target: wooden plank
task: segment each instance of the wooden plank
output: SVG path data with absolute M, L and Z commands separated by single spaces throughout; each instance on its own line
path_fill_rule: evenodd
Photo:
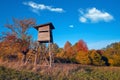
M 38 31 L 49 31 L 50 30 L 50 26 L 48 25 L 40 27 L 39 27 Z
M 38 36 L 38 41 L 49 41 L 50 39 L 50 33 L 48 32 L 41 32 L 43 33 L 39 33 Z

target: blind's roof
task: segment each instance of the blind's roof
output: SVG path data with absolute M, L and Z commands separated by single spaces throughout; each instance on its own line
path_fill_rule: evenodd
M 51 22 L 48 23 L 35 26 L 33 27 L 38 30 L 39 27 L 43 27 L 47 25 L 51 26 L 50 27 L 50 29 L 55 29 L 55 28 Z

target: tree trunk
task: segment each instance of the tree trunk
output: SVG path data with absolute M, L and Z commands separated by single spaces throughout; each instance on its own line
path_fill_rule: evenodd
M 35 58 L 34 63 L 35 67 L 37 63 L 37 53 L 35 53 Z
M 26 54 L 24 54 L 22 58 L 22 62 L 25 63 L 26 61 Z

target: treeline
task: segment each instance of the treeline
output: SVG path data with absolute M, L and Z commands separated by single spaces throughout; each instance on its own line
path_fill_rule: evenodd
M 88 50 L 88 48 L 86 44 L 83 40 L 79 40 L 76 44 L 72 45 L 71 44 L 69 41 L 66 42 L 63 49 L 59 49 L 59 51 L 60 52 L 56 53 L 56 60 L 60 60 L 61 62 L 68 63 L 77 63 L 86 65 L 90 65 L 103 66 L 120 66 L 120 42 L 113 43 L 109 45 L 105 48 L 100 50 Z
M 3 32 L 1 37 L 0 38 L 0 60 L 3 61 L 20 61 L 24 63 L 25 63 L 28 57 L 28 55 L 32 54 L 35 51 L 37 53 L 41 52 L 46 53 L 48 53 L 48 45 L 46 47 L 46 44 L 42 44 L 42 49 L 40 49 L 38 43 L 34 41 L 32 41 L 32 36 L 28 34 L 28 30 L 33 26 L 35 25 L 35 20 L 33 19 L 27 19 L 21 20 L 17 19 L 13 19 L 13 24 L 6 24 L 5 26 L 8 30 L 9 28 L 9 32 Z M 99 50 L 88 50 L 88 48 L 86 44 L 83 40 L 80 40 L 73 45 L 68 41 L 65 43 L 64 48 L 58 48 L 60 47 L 56 44 L 50 44 L 51 48 L 51 51 L 53 54 L 54 59 L 53 59 L 55 63 L 73 63 L 87 65 L 105 66 L 120 66 L 120 42 L 114 43 L 110 45 L 109 44 L 106 48 Z M 48 54 L 46 56 L 49 61 L 49 59 Z M 34 57 L 33 60 L 34 62 Z

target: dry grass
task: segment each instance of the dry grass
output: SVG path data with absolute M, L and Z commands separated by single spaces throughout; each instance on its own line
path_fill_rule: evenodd
M 47 66 L 43 66 L 39 65 L 35 66 L 32 64 L 27 64 L 25 65 L 20 62 L 13 62 L 3 61 L 5 62 L 1 61 L 0 60 L 0 65 L 3 66 L 14 69 L 19 70 L 23 70 L 30 71 L 42 74 L 42 75 L 47 74 L 47 75 L 51 75 L 55 76 L 59 74 L 59 75 L 63 76 L 63 75 L 67 76 L 74 71 L 76 71 L 85 67 L 86 65 L 72 64 L 67 64 L 57 63 L 52 65 L 52 67 Z
M 43 79 L 50 80 L 102 80 L 100 79 L 105 80 L 119 80 L 120 78 L 120 67 L 115 67 L 97 66 L 83 65 L 77 64 L 61 64 L 63 63 L 59 64 L 61 63 L 57 64 L 58 63 L 54 64 L 53 65 L 52 67 L 46 66 L 41 66 L 39 65 L 35 66 L 32 64 L 28 64 L 24 65 L 19 62 L 6 62 L 8 61 L 2 62 L 0 60 L 0 65 L 10 68 L 15 69 L 21 71 L 25 71 L 37 73 L 41 75 L 42 76 L 43 76 L 41 80 L 45 80 Z

